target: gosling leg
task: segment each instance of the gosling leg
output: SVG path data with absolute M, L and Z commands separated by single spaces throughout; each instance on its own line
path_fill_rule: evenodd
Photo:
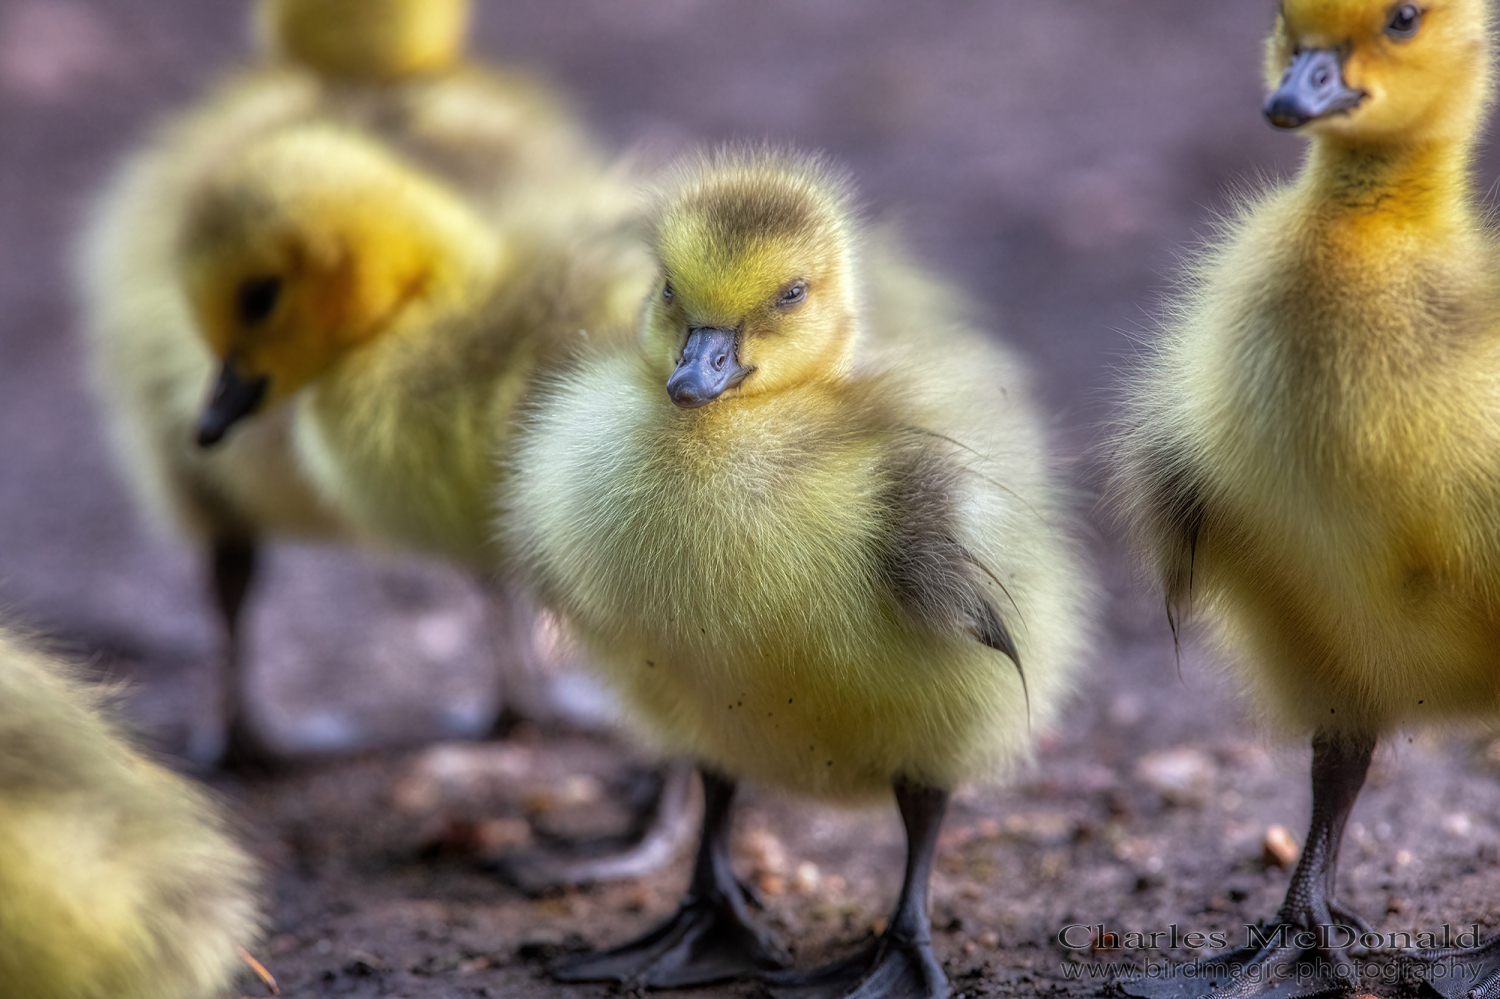
M 907 862 L 900 897 L 886 931 L 866 948 L 852 957 L 806 972 L 788 972 L 763 976 L 765 981 L 779 999 L 945 999 L 950 993 L 948 981 L 932 950 L 930 920 L 928 914 L 928 892 L 939 832 L 949 796 L 947 791 L 902 781 L 895 784 L 895 795 L 907 834 Z
M 617 981 L 632 987 L 668 988 L 710 984 L 747 976 L 785 966 L 788 960 L 785 950 L 763 929 L 754 924 L 747 909 L 752 896 L 733 873 L 728 851 L 736 782 L 706 769 L 701 769 L 705 803 L 702 835 L 689 888 L 676 914 L 645 935 L 610 949 L 562 963 L 549 970 L 553 978 L 562 982 Z
M 258 544 L 254 534 L 234 531 L 220 534 L 212 540 L 210 553 L 212 586 L 221 621 L 225 644 L 225 669 L 221 681 L 219 718 L 225 727 L 222 739 L 212 749 L 196 746 L 195 757 L 237 773 L 264 772 L 272 769 L 273 757 L 249 723 L 245 706 L 241 624 L 244 601 L 252 584 L 257 562 Z
M 1340 737 L 1318 732 L 1313 739 L 1312 783 L 1313 807 L 1309 835 L 1275 924 L 1260 929 L 1260 944 L 1177 968 L 1167 977 L 1122 982 L 1120 987 L 1129 995 L 1153 999 L 1182 999 L 1203 995 L 1210 999 L 1242 999 L 1273 994 L 1281 999 L 1350 989 L 1357 984 L 1356 967 L 1345 948 L 1370 927 L 1358 915 L 1340 905 L 1334 898 L 1338 854 L 1346 821 L 1366 776 L 1376 742 L 1374 736 Z M 1217 978 L 1209 969 L 1225 968 Z

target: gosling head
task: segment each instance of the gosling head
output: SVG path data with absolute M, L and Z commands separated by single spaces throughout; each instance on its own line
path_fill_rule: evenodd
M 668 396 L 678 407 L 697 408 L 721 399 L 761 397 L 815 381 L 839 378 L 850 367 L 857 328 L 853 214 L 847 180 L 818 159 L 768 151 L 721 151 L 682 170 L 679 180 L 660 197 L 653 221 L 653 243 L 661 274 L 644 312 L 643 341 L 649 356 L 662 375 Z
M 469 21 L 469 0 L 261 0 L 257 14 L 262 47 L 326 76 L 370 82 L 447 69 L 460 58 Z
M 1417 143 L 1446 135 L 1467 134 L 1482 110 L 1488 90 L 1490 54 L 1488 0 L 1284 0 L 1267 48 L 1267 72 L 1272 90 L 1264 104 L 1265 117 L 1278 128 L 1309 128 L 1317 134 L 1337 137 L 1354 144 Z
M 437 306 L 461 294 L 470 275 L 493 263 L 494 237 L 451 193 L 360 136 L 323 125 L 281 132 L 251 147 L 219 173 L 192 202 L 180 246 L 180 267 L 186 295 L 200 333 L 222 366 L 199 421 L 196 438 L 203 447 L 217 444 L 234 424 L 318 378 L 350 351 L 387 332 L 423 309 Z

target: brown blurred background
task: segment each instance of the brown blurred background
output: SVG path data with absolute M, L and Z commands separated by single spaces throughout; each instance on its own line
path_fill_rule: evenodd
M 1096 447 L 1117 372 L 1128 362 L 1183 254 L 1207 231 L 1233 185 L 1292 170 L 1301 145 L 1261 121 L 1260 41 L 1271 20 L 1271 0 L 943 0 L 921 4 L 888 0 L 476 0 L 476 52 L 536 73 L 566 90 L 610 145 L 672 149 L 739 136 L 823 148 L 853 169 L 873 216 L 899 219 L 918 256 L 971 291 L 1033 364 L 1082 490 L 1098 487 Z M 219 649 L 193 551 L 140 523 L 114 476 L 85 383 L 69 250 L 92 193 L 152 122 L 249 57 L 243 0 L 0 0 L 0 606 L 136 686 L 131 710 L 164 749 L 178 748 L 192 719 L 211 708 L 210 669 Z M 1186 648 L 1180 681 L 1159 604 L 1136 591 L 1106 516 L 1089 516 L 1107 595 L 1097 668 L 1033 771 L 1011 790 L 974 792 L 959 803 L 936 892 L 940 955 L 970 994 L 1054 988 L 1090 995 L 1097 987 L 1060 981 L 1056 929 L 1068 920 L 1236 926 L 1272 913 L 1286 876 L 1261 860 L 1265 829 L 1284 823 L 1300 841 L 1307 810 L 1301 754 L 1267 750 L 1200 650 Z M 270 962 L 307 994 L 474 994 L 539 985 L 525 959 L 528 927 L 552 923 L 614 939 L 674 898 L 674 877 L 617 893 L 569 894 L 546 911 L 460 866 L 434 877 L 336 829 L 359 822 L 360 801 L 339 797 L 339 786 L 377 797 L 407 757 L 367 756 L 276 785 L 227 785 L 281 876 Z M 406 744 L 483 729 L 495 698 L 482 598 L 468 579 L 440 565 L 277 546 L 251 611 L 250 658 L 256 717 L 277 744 L 290 751 Z M 1493 874 L 1496 758 L 1486 737 L 1417 741 L 1381 759 L 1346 846 L 1346 902 L 1391 926 L 1486 918 L 1500 882 Z M 825 820 L 818 807 L 757 797 L 748 823 L 825 866 L 852 865 L 845 896 L 818 890 L 774 910 L 774 921 L 813 940 L 852 940 L 886 905 L 900 842 L 890 814 Z M 441 951 L 471 963 L 421 977 L 410 969 Z M 1433 909 L 1437 884 L 1463 912 Z M 816 914 L 830 896 L 844 906 L 825 923 Z

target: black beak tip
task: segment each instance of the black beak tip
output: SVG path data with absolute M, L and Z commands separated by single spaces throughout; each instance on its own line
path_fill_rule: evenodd
M 211 425 L 206 422 L 200 422 L 196 430 L 195 441 L 200 448 L 210 448 L 221 442 L 225 435 L 225 427 Z
M 197 423 L 195 439 L 199 447 L 210 448 L 221 442 L 231 427 L 260 408 L 268 389 L 268 378 L 264 376 L 248 379 L 241 377 L 233 360 L 226 360 L 212 391 L 211 396 Z
M 700 408 L 714 400 L 705 397 L 693 391 L 690 385 L 679 384 L 675 385 L 669 380 L 667 391 L 670 399 L 677 407 L 685 409 L 693 409 Z
M 1292 102 L 1278 96 L 1273 96 L 1263 107 L 1264 116 L 1271 125 L 1279 129 L 1293 130 L 1304 125 L 1313 118 Z

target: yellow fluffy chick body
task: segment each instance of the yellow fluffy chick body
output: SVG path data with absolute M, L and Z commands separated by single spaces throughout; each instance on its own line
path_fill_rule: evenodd
M 1314 124 L 1311 152 L 1295 182 L 1248 201 L 1192 273 L 1156 355 L 1137 379 L 1128 426 L 1120 438 L 1124 496 L 1173 611 L 1201 613 L 1246 666 L 1243 675 L 1275 722 L 1292 729 L 1372 735 L 1404 723 L 1494 714 L 1500 704 L 1500 550 L 1495 528 L 1500 506 L 1500 269 L 1492 228 L 1474 199 L 1469 177 L 1478 122 L 1489 94 L 1489 14 L 1480 0 L 1437 0 L 1423 7 L 1421 32 L 1409 40 L 1380 37 L 1390 11 L 1368 2 L 1287 3 L 1268 55 L 1274 80 L 1297 45 L 1352 48 L 1343 70 L 1347 86 L 1366 92 L 1364 106 Z
M 414 166 L 448 182 L 472 208 L 500 226 L 572 225 L 575 218 L 620 218 L 635 205 L 623 178 L 600 167 L 600 155 L 565 105 L 544 87 L 518 75 L 469 63 L 450 45 L 447 60 L 429 59 L 419 72 L 402 76 L 372 71 L 389 59 L 375 42 L 363 56 L 351 45 L 345 60 L 368 59 L 372 72 L 334 75 L 316 60 L 297 62 L 296 27 L 328 16 L 332 7 L 321 0 L 284 0 L 264 6 L 265 23 L 282 25 L 278 51 L 292 49 L 282 62 L 238 73 L 199 106 L 158 126 L 147 143 L 127 160 L 98 200 L 81 244 L 80 272 L 91 342 L 93 378 L 121 470 L 143 507 L 199 540 L 230 532 L 321 538 L 348 536 L 348 527 L 304 478 L 290 447 L 290 409 L 284 407 L 244 423 L 220 446 L 208 451 L 194 444 L 194 428 L 219 364 L 193 320 L 182 278 L 181 244 L 201 189 L 252 145 L 284 129 L 322 123 L 362 131 Z M 392 16 L 422 21 L 425 5 L 394 3 Z M 462 4 L 436 4 L 460 16 Z
M 626 230 L 612 225 L 566 233 L 549 226 L 493 228 L 452 192 L 355 131 L 315 125 L 281 131 L 244 151 L 238 164 L 204 186 L 183 244 L 188 291 L 197 321 L 217 356 L 231 358 L 247 376 L 268 378 L 267 415 L 288 408 L 297 463 L 331 505 L 363 535 L 480 567 L 493 566 L 491 509 L 517 406 L 540 371 L 587 340 L 590 331 L 627 328 L 651 272 L 648 257 Z M 241 312 L 245 288 L 270 279 L 278 284 L 271 312 L 248 320 Z
M 826 798 L 860 799 L 887 792 L 897 777 L 940 787 L 992 772 L 1025 753 L 1030 729 L 1052 718 L 1084 639 L 1082 570 L 1063 530 L 1063 499 L 1047 465 L 1044 435 L 1016 361 L 973 328 L 957 295 L 880 246 L 863 262 L 853 260 L 855 230 L 842 181 L 815 162 L 751 153 L 723 155 L 683 181 L 664 203 L 657 222 L 659 282 L 645 310 L 641 343 L 599 352 L 557 377 L 531 412 L 503 508 L 502 528 L 544 600 L 561 611 L 655 738 L 669 750 L 691 753 L 723 772 Z M 694 311 L 686 322 L 729 325 L 744 315 L 738 355 L 755 370 L 741 386 L 697 410 L 676 407 L 663 388 L 683 347 L 678 307 L 664 292 Z M 1009 628 L 1026 680 L 1005 654 L 981 643 L 957 606 L 980 613 L 975 600 L 989 601 Z M 797 317 L 781 317 L 759 300 L 799 273 L 810 289 Z
M 41 655 L 10 634 L 0 632 L 0 984 L 5 994 L 35 999 L 206 999 L 224 994 L 242 967 L 236 948 L 252 946 L 259 932 L 256 865 L 229 836 L 224 818 L 205 794 L 134 749 L 109 715 L 100 692 L 74 677 L 65 665 Z

